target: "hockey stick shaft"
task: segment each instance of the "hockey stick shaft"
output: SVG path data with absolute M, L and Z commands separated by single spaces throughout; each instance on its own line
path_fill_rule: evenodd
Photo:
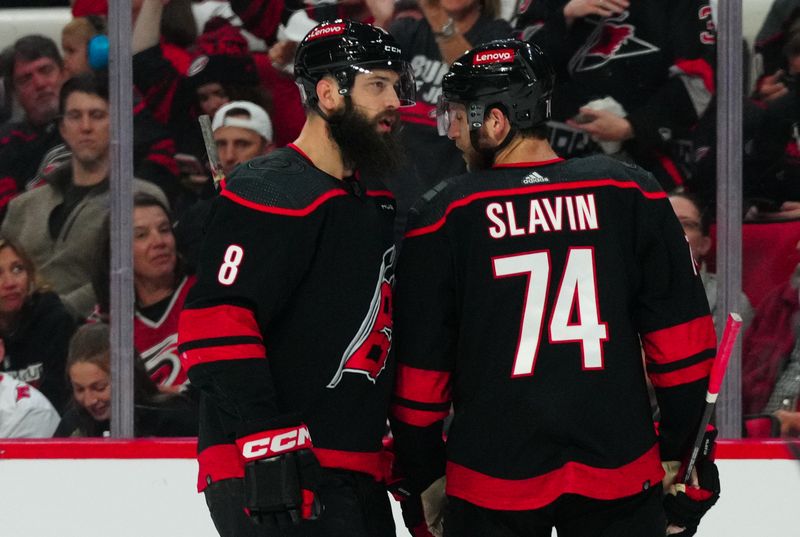
M 218 188 L 223 185 L 226 178 L 220 162 L 217 149 L 216 144 L 213 138 L 213 132 L 210 117 L 204 114 L 198 118 L 205 147 L 212 176 L 214 182 L 214 186 Z
M 684 475 L 680 482 L 688 483 L 700 452 L 707 427 L 710 422 L 722 383 L 742 322 L 741 317 L 735 313 L 730 313 L 728 317 L 713 365 L 709 380 L 709 385 L 706 395 L 704 412 L 701 419 L 689 459 L 686 466 Z

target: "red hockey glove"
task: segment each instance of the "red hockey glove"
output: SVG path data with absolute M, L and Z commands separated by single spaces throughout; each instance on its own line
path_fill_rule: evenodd
M 714 428 L 710 428 L 706 433 L 696 464 L 697 481 L 690 484 L 677 483 L 672 485 L 667 489 L 663 504 L 668 522 L 672 528 L 683 527 L 683 531 L 671 533 L 682 537 L 692 537 L 696 532 L 701 519 L 705 514 L 717 501 L 720 495 L 720 483 L 718 470 L 713 460 L 713 446 L 718 431 Z M 683 466 L 677 475 L 683 475 Z
M 319 480 L 319 464 L 311 449 L 311 441 L 306 425 L 301 425 L 254 434 L 237 440 L 241 455 L 246 460 L 244 480 L 246 512 L 256 523 L 274 527 L 283 528 L 298 524 L 305 519 L 316 519 L 321 513 L 323 508 L 316 495 L 317 484 Z

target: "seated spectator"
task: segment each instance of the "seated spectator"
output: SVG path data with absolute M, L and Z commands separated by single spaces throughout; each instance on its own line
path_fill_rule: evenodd
M 66 78 L 63 62 L 54 42 L 44 36 L 26 36 L 16 41 L 12 51 L 13 61 L 7 63 L 7 70 L 0 74 L 12 81 L 14 93 L 25 112 L 25 120 L 7 125 L 0 129 L 0 219 L 5 212 L 10 198 L 43 184 L 47 173 L 69 158 L 69 151 L 64 148 L 59 121 L 59 92 Z M 138 107 L 134 114 L 134 140 L 133 155 L 135 175 L 159 185 L 169 196 L 177 187 L 178 168 L 173 155 L 175 150 L 174 143 L 164 128 L 155 123 L 144 108 Z
M 253 103 L 245 101 L 233 101 L 221 107 L 214 116 L 212 124 L 213 134 L 219 153 L 220 160 L 226 175 L 230 174 L 236 166 L 258 156 L 267 154 L 275 148 L 272 138 L 272 122 L 264 109 Z M 211 208 L 212 199 L 206 199 L 199 202 L 185 212 L 176 226 L 175 232 L 178 243 L 178 248 L 192 273 L 197 265 L 199 249 L 203 239 L 205 222 Z
M 110 331 L 105 323 L 86 324 L 78 330 L 70 343 L 67 365 L 67 376 L 72 389 L 73 398 L 55 433 L 54 437 L 92 437 L 107 436 L 110 429 L 112 380 L 110 370 Z M 181 395 L 162 393 L 146 373 L 140 359 L 136 358 L 134 362 L 134 435 L 138 437 L 155 436 L 195 436 L 197 432 L 197 410 L 193 402 Z
M 682 226 L 691 250 L 693 258 L 698 267 L 699 273 L 703 282 L 712 316 L 716 322 L 718 289 L 716 274 L 708 272 L 705 260 L 712 246 L 712 240 L 710 236 L 710 220 L 707 210 L 701 208 L 701 204 L 692 195 L 673 191 L 668 197 L 676 215 Z M 741 309 L 740 314 L 743 320 L 743 330 L 747 329 L 754 313 L 748 297 L 742 292 L 740 298 Z
M 744 178 L 745 196 L 755 206 L 757 213 L 751 210 L 747 216 L 756 219 L 779 219 L 792 217 L 800 204 L 800 122 L 800 27 L 800 8 L 798 8 L 793 25 L 786 32 L 782 49 L 786 65 L 777 74 L 763 78 L 760 90 L 764 95 L 762 116 L 754 137 L 752 170 Z M 773 86 L 783 89 L 767 89 L 773 77 L 779 77 L 780 81 Z
M 222 166 L 226 176 L 230 175 L 234 168 L 241 163 L 269 153 L 274 149 L 272 124 L 266 111 L 256 104 L 246 101 L 233 101 L 222 106 L 213 117 L 212 127 L 214 139 Z
M 134 345 L 142 360 L 148 374 L 159 387 L 177 391 L 188 382 L 186 372 L 182 366 L 177 349 L 178 318 L 186 297 L 196 278 L 185 276 L 177 253 L 170 215 L 166 206 L 154 197 L 139 193 L 134 198 L 133 227 L 134 234 L 133 249 L 134 280 L 136 301 L 134 320 Z
M 74 18 L 62 28 L 61 46 L 63 53 L 63 59 L 65 75 L 69 78 L 88 72 L 93 68 L 90 61 L 90 43 L 93 38 L 103 36 L 107 33 L 106 22 L 102 17 L 91 15 L 92 16 Z M 104 58 L 100 57 L 94 58 L 94 62 L 107 64 L 107 51 Z
M 47 398 L 32 386 L 7 375 L 0 374 L 0 439 L 17 438 L 48 438 L 52 436 L 57 427 L 60 420 L 59 415 Z
M 789 92 L 786 82 L 792 78 L 791 60 L 786 56 L 786 47 L 791 28 L 800 16 L 800 0 L 775 0 L 772 4 L 768 13 L 756 37 L 754 48 L 755 52 L 760 56 L 761 72 L 758 77 L 754 94 L 755 99 L 766 102 L 782 97 Z
M 136 193 L 133 202 L 133 252 L 134 282 L 136 302 L 134 312 L 134 346 L 147 372 L 162 391 L 180 391 L 187 383 L 187 375 L 181 364 L 177 350 L 177 327 L 179 313 L 183 308 L 185 298 L 195 281 L 194 276 L 186 276 L 182 261 L 177 255 L 171 217 L 168 209 L 161 201 L 147 194 Z M 110 250 L 107 224 L 101 255 L 104 261 L 99 264 L 92 280 L 98 303 L 89 322 L 107 322 L 109 318 L 109 272 Z
M 13 48 L 7 47 L 0 52 L 0 126 L 4 125 L 11 117 L 13 112 L 12 85 L 5 75 L 9 70 L 8 66 L 13 62 Z
M 47 290 L 38 278 L 34 264 L 25 252 L 14 242 L 6 238 L 0 238 L 0 373 L 7 377 L 12 377 L 31 385 L 41 391 L 59 411 L 64 408 L 67 398 L 66 388 L 63 383 L 65 362 L 69 340 L 75 330 L 75 323 L 56 294 Z
M 63 63 L 55 43 L 49 38 L 39 35 L 30 35 L 18 39 L 13 46 L 10 60 L 5 62 L 5 70 L 0 76 L 9 81 L 14 94 L 25 115 L 24 120 L 4 125 L 0 130 L 0 219 L 5 212 L 9 201 L 18 194 L 25 191 L 27 182 L 35 176 L 38 167 L 45 153 L 61 141 L 55 120 L 59 112 L 59 91 L 64 80 Z
M 208 21 L 194 48 L 194 60 L 185 72 L 180 72 L 166 59 L 160 46 L 159 24 L 164 7 L 159 0 L 145 0 L 133 30 L 133 73 L 135 86 L 144 96 L 144 103 L 156 119 L 171 130 L 176 141 L 177 151 L 183 155 L 190 155 L 199 162 L 204 162 L 207 156 L 197 121 L 199 115 L 206 114 L 212 117 L 219 107 L 232 100 L 243 100 L 254 102 L 266 110 L 271 106 L 269 94 L 261 85 L 255 62 L 251 56 L 248 43 L 239 30 L 223 19 L 217 17 Z M 213 185 L 207 175 L 202 183 L 197 181 L 199 176 L 191 166 L 181 170 L 181 189 L 172 207 L 177 217 L 199 200 L 213 196 Z
M 90 314 L 96 302 L 90 282 L 90 276 L 96 264 L 102 226 L 109 209 L 109 155 L 110 151 L 108 85 L 107 78 L 99 74 L 87 74 L 69 80 L 61 89 L 59 131 L 72 154 L 69 164 L 50 173 L 47 177 L 47 184 L 15 198 L 9 206 L 9 212 L 1 227 L 3 235 L 21 244 L 31 257 L 44 279 L 51 284 L 71 313 L 78 319 L 83 320 Z M 153 184 L 134 179 L 134 190 L 150 193 L 167 203 L 162 191 Z
M 773 414 L 781 421 L 781 433 L 785 436 L 800 436 L 800 342 L 800 264 L 790 279 L 764 298 L 757 309 L 751 325 L 744 335 L 742 350 L 742 379 L 743 411 L 744 415 Z

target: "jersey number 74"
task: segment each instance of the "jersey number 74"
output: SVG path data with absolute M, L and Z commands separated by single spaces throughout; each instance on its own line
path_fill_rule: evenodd
M 527 280 L 519 338 L 511 377 L 529 376 L 533 373 L 540 344 L 545 317 L 549 316 L 548 335 L 550 343 L 580 343 L 582 355 L 582 369 L 587 370 L 603 368 L 603 342 L 608 339 L 607 326 L 600 318 L 595 265 L 593 248 L 585 247 L 569 248 L 564 269 L 552 308 L 548 310 L 547 298 L 551 275 L 550 251 L 544 250 L 492 258 L 494 277 L 499 278 L 525 276 Z M 577 306 L 577 322 L 570 321 Z

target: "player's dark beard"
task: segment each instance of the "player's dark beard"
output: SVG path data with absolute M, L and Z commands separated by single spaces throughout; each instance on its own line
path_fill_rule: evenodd
M 467 155 L 465 155 L 465 159 L 468 171 L 472 172 L 491 168 L 494 162 L 495 152 L 491 150 L 486 150 L 476 151 L 474 150 Z
M 340 149 L 345 165 L 375 177 L 383 177 L 395 170 L 404 162 L 405 154 L 397 136 L 399 125 L 399 113 L 395 110 L 389 110 L 377 115 L 373 120 L 369 120 L 364 114 L 354 108 L 349 99 L 344 110 L 331 115 L 329 123 L 331 136 Z M 394 120 L 392 130 L 386 133 L 378 133 L 377 128 L 379 122 L 387 118 Z
M 464 153 L 464 159 L 466 163 L 468 171 L 470 172 L 488 169 L 493 166 L 496 153 L 495 149 L 488 149 L 484 148 L 476 149 L 474 141 L 474 137 L 471 132 L 470 139 L 470 151 Z M 481 139 L 477 139 L 478 145 L 480 147 Z

